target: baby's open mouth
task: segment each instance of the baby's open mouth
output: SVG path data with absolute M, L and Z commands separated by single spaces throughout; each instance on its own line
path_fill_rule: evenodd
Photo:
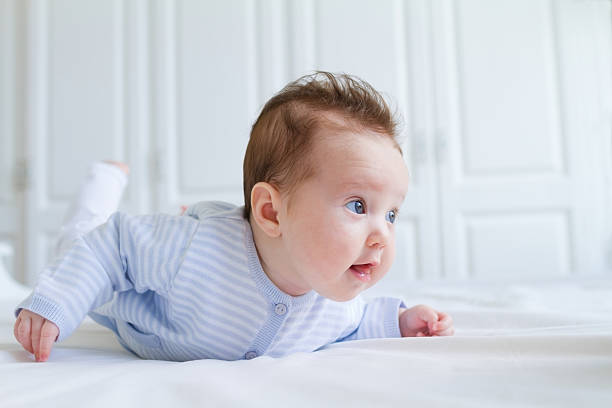
M 367 264 L 355 264 L 350 267 L 350 269 L 357 278 L 363 281 L 370 281 L 371 279 L 371 273 L 373 265 L 369 263 Z

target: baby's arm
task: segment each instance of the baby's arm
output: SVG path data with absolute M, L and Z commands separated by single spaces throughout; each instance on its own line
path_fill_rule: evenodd
M 29 352 L 35 355 L 36 361 L 43 362 L 47 360 L 51 351 L 53 345 L 59 334 L 59 329 L 55 324 L 39 315 L 28 310 L 21 310 L 14 326 L 14 333 L 15 337 L 24 348 Z
M 133 289 L 141 293 L 149 290 L 161 292 L 168 286 L 173 275 L 178 269 L 185 248 L 198 223 L 189 217 L 157 215 L 133 217 L 118 212 L 110 217 L 108 222 L 75 241 L 75 245 L 43 271 L 32 294 L 18 306 L 16 312 L 21 316 L 22 308 L 34 313 L 58 326 L 57 341 L 61 341 L 72 333 L 82 321 L 86 314 L 111 300 L 115 292 L 121 292 Z M 27 329 L 29 323 L 24 322 L 23 333 L 26 339 L 17 338 L 28 352 Z M 30 341 L 35 334 L 30 332 Z
M 87 313 L 112 299 L 113 293 L 131 287 L 121 257 L 119 241 L 119 229 L 117 223 L 109 220 L 107 224 L 102 225 L 84 237 L 78 237 L 72 246 L 43 270 L 31 295 L 18 305 L 16 310 L 17 318 L 15 325 L 15 336 L 25 349 L 35 354 L 37 361 L 46 361 L 53 342 L 67 337 L 77 328 Z
M 372 299 L 366 302 L 360 295 L 349 303 L 353 309 L 350 313 L 355 316 L 360 316 L 358 326 L 350 333 L 344 337 L 335 340 L 339 342 L 363 339 L 382 338 L 396 338 L 401 336 L 398 323 L 398 310 L 404 305 L 401 299 L 386 297 L 380 297 Z
M 447 313 L 439 312 L 428 306 L 424 305 L 418 305 L 408 309 L 400 308 L 399 315 L 399 324 L 402 337 L 444 336 L 449 336 L 454 334 L 453 320 Z

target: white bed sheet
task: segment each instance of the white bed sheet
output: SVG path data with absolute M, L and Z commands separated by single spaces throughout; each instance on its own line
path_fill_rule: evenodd
M 12 309 L 23 293 L 14 287 L 0 299 L 0 407 L 28 407 L 49 406 L 68 407 L 177 406 L 269 406 L 273 404 L 288 404 L 292 406 L 452 406 L 457 407 L 552 406 L 612 406 L 612 278 L 580 280 L 569 279 L 526 284 L 456 283 L 415 283 L 400 293 L 410 304 L 425 303 L 453 314 L 456 327 L 455 337 L 366 340 L 333 345 L 316 353 L 297 353 L 281 359 L 262 357 L 253 360 L 229 362 L 208 360 L 179 363 L 141 360 L 124 351 L 110 332 L 87 320 L 67 342 L 56 345 L 48 362 L 38 363 L 16 343 L 12 335 Z

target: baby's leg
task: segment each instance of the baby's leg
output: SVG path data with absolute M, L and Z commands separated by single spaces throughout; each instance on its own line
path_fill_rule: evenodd
M 90 231 L 107 220 L 110 215 L 117 210 L 119 203 L 127 182 L 127 176 L 129 172 L 129 167 L 123 163 L 106 161 L 108 162 L 96 162 L 91 165 L 86 178 L 69 209 L 61 228 L 56 249 L 56 255 L 61 254 L 71 247 L 74 241 L 80 236 Z

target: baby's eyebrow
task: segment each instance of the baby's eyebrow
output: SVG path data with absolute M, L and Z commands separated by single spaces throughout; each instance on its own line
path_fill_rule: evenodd
M 340 196 L 348 191 L 352 191 L 357 193 L 361 191 L 368 190 L 373 190 L 377 192 L 381 192 L 385 190 L 381 183 L 365 181 L 349 181 L 345 182 L 341 182 L 338 191 Z M 405 199 L 405 194 L 398 194 L 399 202 L 403 203 Z
M 384 190 L 380 183 L 363 181 L 350 181 L 346 182 L 343 182 L 339 185 L 341 190 L 359 190 L 370 189 L 378 191 Z

